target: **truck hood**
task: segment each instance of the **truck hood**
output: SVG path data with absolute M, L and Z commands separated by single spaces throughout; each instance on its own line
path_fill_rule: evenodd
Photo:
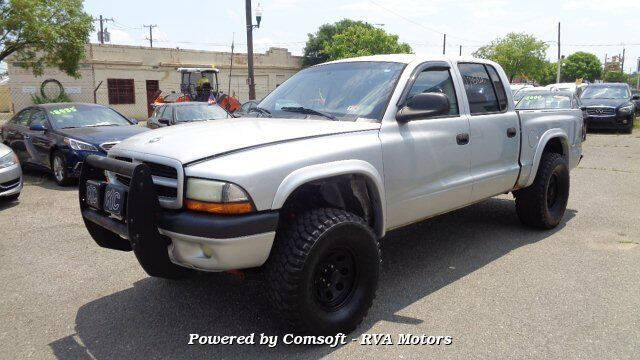
M 176 159 L 184 164 L 212 156 L 253 147 L 310 137 L 324 136 L 343 133 L 379 129 L 381 123 L 363 122 L 350 122 L 323 120 L 270 118 L 231 118 L 182 124 L 163 128 L 139 134 L 121 142 L 112 149 L 112 151 L 125 152 L 130 151 L 156 155 Z
M 611 107 L 616 108 L 624 104 L 629 103 L 629 99 L 598 99 L 582 98 L 581 101 L 583 106 L 591 107 L 592 106 L 600 106 Z

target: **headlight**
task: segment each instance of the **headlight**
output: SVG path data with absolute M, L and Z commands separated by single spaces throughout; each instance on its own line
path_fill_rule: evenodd
M 19 161 L 15 153 L 11 152 L 0 158 L 0 169 L 3 168 L 9 167 L 19 163 Z
M 76 150 L 93 151 L 98 151 L 98 149 L 94 146 L 88 143 L 73 139 L 69 138 L 64 138 L 64 140 L 65 144 L 69 145 L 72 149 Z
M 634 106 L 633 104 L 630 104 L 623 106 L 619 108 L 619 111 L 622 112 L 626 112 L 626 113 L 634 111 Z
M 248 195 L 243 189 L 236 185 L 231 183 L 197 178 L 187 178 L 186 199 L 185 204 L 188 210 L 201 211 L 225 215 L 233 215 L 249 213 L 255 210 Z

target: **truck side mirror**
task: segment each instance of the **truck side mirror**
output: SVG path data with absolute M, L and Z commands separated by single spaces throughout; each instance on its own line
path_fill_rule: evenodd
M 400 122 L 407 122 L 411 120 L 449 114 L 450 104 L 447 95 L 440 93 L 432 93 L 419 93 L 408 99 L 403 107 L 399 109 L 396 115 L 396 120 Z

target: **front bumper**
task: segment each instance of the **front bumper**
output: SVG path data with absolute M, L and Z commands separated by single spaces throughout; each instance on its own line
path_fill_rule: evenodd
M 0 170 L 0 197 L 11 196 L 20 193 L 22 189 L 23 185 L 22 173 L 21 169 L 20 164 L 14 164 L 14 165 L 1 169 Z
M 631 122 L 633 118 L 633 114 L 626 115 L 622 115 L 618 115 L 600 116 L 595 116 L 591 115 L 586 118 L 587 128 L 589 130 L 610 130 L 625 129 L 631 126 Z
M 144 262 L 137 250 L 143 247 L 153 247 L 168 255 L 170 261 L 179 266 L 207 271 L 218 271 L 256 267 L 262 265 L 268 258 L 274 238 L 279 216 L 277 210 L 240 216 L 219 216 L 180 210 L 168 210 L 160 207 L 148 166 L 144 163 L 134 164 L 114 159 L 90 155 L 85 161 L 80 179 L 79 190 L 79 200 L 83 218 L 119 236 L 121 240 L 111 246 L 93 237 L 100 246 L 120 250 L 133 249 L 143 268 Z M 91 180 L 104 181 L 104 170 L 110 171 L 131 177 L 131 186 L 127 191 L 125 206 L 126 210 L 122 219 L 113 216 L 102 210 L 89 207 L 86 203 L 86 181 Z M 131 245 L 123 248 L 122 239 L 127 239 Z

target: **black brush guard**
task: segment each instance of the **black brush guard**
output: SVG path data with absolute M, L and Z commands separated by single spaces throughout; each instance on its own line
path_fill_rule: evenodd
M 133 250 L 138 260 L 147 273 L 153 276 L 172 278 L 182 277 L 188 270 L 172 263 L 169 258 L 167 248 L 170 243 L 170 239 L 158 233 L 158 226 L 162 211 L 157 196 L 149 167 L 143 163 L 137 164 L 96 155 L 89 155 L 83 164 L 79 182 L 79 203 L 83 219 L 86 227 L 92 237 L 99 246 L 116 250 L 129 251 Z M 131 178 L 131 182 L 126 192 L 125 209 L 122 219 L 115 218 L 103 210 L 93 208 L 87 204 L 87 182 L 92 181 L 106 184 L 105 170 Z M 99 197 L 105 196 L 101 191 Z

